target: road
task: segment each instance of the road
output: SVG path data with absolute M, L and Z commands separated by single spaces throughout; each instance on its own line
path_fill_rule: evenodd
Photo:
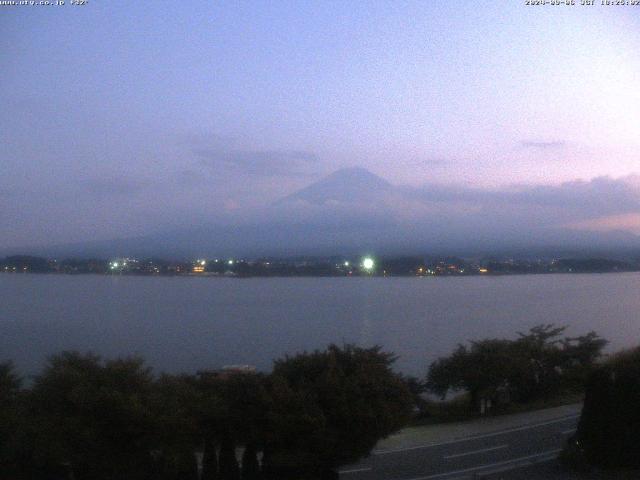
M 342 468 L 339 473 L 341 480 L 442 480 L 464 478 L 480 478 L 491 473 L 506 471 L 526 465 L 549 460 L 556 457 L 570 435 L 575 432 L 579 416 L 578 411 L 536 422 L 535 414 L 530 417 L 520 414 L 512 426 L 495 431 L 472 434 L 466 437 L 430 443 L 375 450 L 371 456 L 354 465 Z

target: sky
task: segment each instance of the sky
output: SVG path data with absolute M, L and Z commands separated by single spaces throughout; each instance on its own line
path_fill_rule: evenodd
M 573 229 L 640 231 L 640 134 L 640 14 L 640 6 L 526 6 L 524 1 L 342 2 L 283 1 L 273 2 L 131 2 L 91 0 L 84 6 L 0 6 L 0 145 L 0 249 L 131 237 L 186 226 L 239 219 L 251 222 L 275 201 L 342 168 L 359 166 L 410 192 L 413 201 L 401 203 L 405 215 L 421 218 L 439 205 L 438 216 L 481 204 L 484 214 L 503 219 L 528 218 Z M 503 200 L 528 207 L 505 214 Z M 565 208 L 566 195 L 579 201 Z

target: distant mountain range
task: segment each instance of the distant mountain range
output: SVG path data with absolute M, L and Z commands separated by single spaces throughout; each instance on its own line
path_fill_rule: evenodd
M 563 252 L 574 254 L 581 252 L 640 252 L 640 238 L 626 231 L 586 231 L 562 226 L 579 217 L 580 202 L 566 208 L 560 187 L 539 201 L 535 197 L 540 189 L 517 193 L 493 192 L 437 187 L 412 188 L 395 186 L 365 169 L 357 167 L 339 170 L 249 215 L 225 219 L 188 228 L 178 228 L 147 236 L 30 249 L 19 252 L 56 256 L 122 256 L 188 258 L 199 256 L 285 256 L 378 253 L 401 254 L 466 254 L 510 252 L 525 254 Z

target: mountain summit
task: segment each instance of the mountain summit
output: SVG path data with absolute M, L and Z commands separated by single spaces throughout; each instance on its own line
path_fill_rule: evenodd
M 325 204 L 333 202 L 344 203 L 365 203 L 377 198 L 382 194 L 391 192 L 395 189 L 389 182 L 361 167 L 352 167 L 338 170 L 324 178 L 282 199 L 277 203 L 284 203 L 294 201 L 304 201 L 314 204 Z

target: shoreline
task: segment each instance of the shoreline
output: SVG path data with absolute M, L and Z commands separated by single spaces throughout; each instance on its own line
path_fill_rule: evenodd
M 506 273 L 502 272 L 492 273 L 447 274 L 437 275 L 387 274 L 321 275 L 310 275 L 296 274 L 286 275 L 282 274 L 262 275 L 199 273 L 178 273 L 174 274 L 154 273 L 118 273 L 80 272 L 40 272 L 0 271 L 0 275 L 14 275 L 18 276 L 29 275 L 74 276 L 84 275 L 112 277 L 177 278 L 175 277 L 186 278 L 249 279 L 284 278 L 458 278 L 481 277 L 488 278 L 534 276 L 559 275 L 596 275 L 619 274 L 640 273 L 640 269 L 635 270 L 613 271 L 591 271 L 569 272 L 564 271 L 550 272 L 530 272 Z

